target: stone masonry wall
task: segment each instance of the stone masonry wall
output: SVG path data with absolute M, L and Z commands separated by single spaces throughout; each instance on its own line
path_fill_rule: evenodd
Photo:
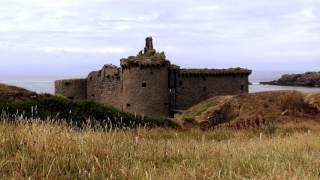
M 122 94 L 121 93 L 121 83 L 120 78 L 106 78 L 102 80 L 88 80 L 88 86 L 87 90 L 88 100 L 92 100 L 97 102 L 106 104 L 112 106 L 113 106 L 119 109 L 122 109 L 122 102 L 121 98 Z
M 204 76 L 206 75 L 200 76 L 195 76 L 189 75 L 191 76 L 178 76 L 175 94 L 176 94 L 176 109 L 184 110 L 189 108 L 196 104 L 200 103 L 202 101 L 214 96 L 225 95 L 232 95 L 244 93 L 248 92 L 248 75 L 226 75 Z
M 169 95 L 168 84 L 169 86 L 168 77 L 168 66 L 141 67 L 137 66 L 135 67 L 124 68 L 122 71 L 123 83 L 123 106 L 124 111 L 145 115 L 165 117 L 169 116 Z
M 86 93 L 87 87 L 87 83 L 86 79 L 70 79 L 68 80 L 61 80 L 55 81 L 55 92 L 57 95 L 60 94 L 70 99 L 78 100 L 82 100 L 87 98 L 87 91 Z
M 119 109 L 122 109 L 122 83 L 119 75 L 120 71 L 117 69 L 112 68 L 108 69 L 109 68 L 104 68 L 100 71 L 96 71 L 89 74 L 87 81 L 87 99 L 106 104 L 112 106 L 113 106 Z

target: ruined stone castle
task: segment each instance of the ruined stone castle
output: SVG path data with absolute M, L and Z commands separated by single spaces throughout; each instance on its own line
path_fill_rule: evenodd
M 223 69 L 183 69 L 178 66 L 172 64 L 166 58 L 164 52 L 159 53 L 153 47 L 152 37 L 147 37 L 144 50 L 139 52 L 138 56 L 131 56 L 121 60 L 121 68 L 111 65 L 105 65 L 101 70 L 92 72 L 84 79 L 57 80 L 55 83 L 55 90 L 56 94 L 61 94 L 71 99 L 80 100 L 91 100 L 113 106 L 124 111 L 143 115 L 167 117 L 187 109 L 196 104 L 213 96 L 224 95 L 234 95 L 248 92 L 248 77 L 251 73 L 251 70 L 239 68 Z

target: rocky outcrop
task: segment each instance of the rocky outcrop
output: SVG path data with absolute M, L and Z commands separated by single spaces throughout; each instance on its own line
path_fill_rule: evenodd
M 272 85 L 291 86 L 297 86 L 316 87 L 320 87 L 320 72 L 306 72 L 308 73 L 300 74 L 288 74 L 284 75 L 279 79 L 274 81 L 266 82 L 260 82 L 260 84 L 268 85 Z

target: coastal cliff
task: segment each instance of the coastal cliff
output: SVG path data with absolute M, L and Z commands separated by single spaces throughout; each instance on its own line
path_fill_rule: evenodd
M 307 73 L 299 74 L 287 74 L 283 75 L 280 79 L 274 81 L 266 82 L 260 82 L 260 84 L 267 85 L 271 85 L 290 86 L 296 86 L 315 87 L 320 87 L 320 72 L 305 72 Z

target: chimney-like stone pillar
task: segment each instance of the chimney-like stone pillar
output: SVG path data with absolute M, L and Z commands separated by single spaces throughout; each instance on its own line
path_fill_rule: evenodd
M 144 55 L 147 56 L 151 56 L 155 54 L 156 52 L 154 48 L 153 47 L 153 40 L 151 36 L 149 37 L 147 37 L 145 41 L 147 42 L 145 42 Z

